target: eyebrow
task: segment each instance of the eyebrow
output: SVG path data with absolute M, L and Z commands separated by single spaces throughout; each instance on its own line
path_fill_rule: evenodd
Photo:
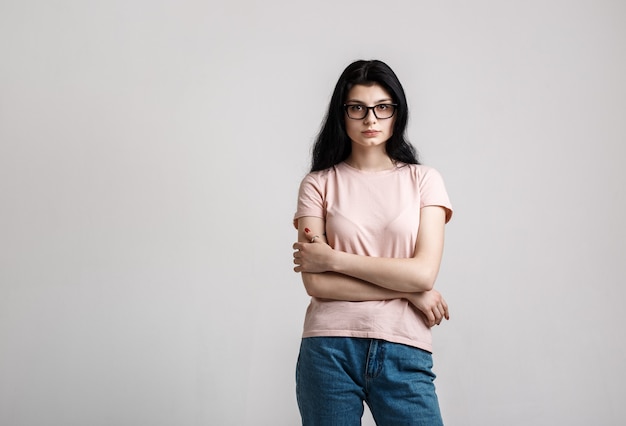
M 374 104 L 376 105 L 387 102 L 391 102 L 394 101 L 390 98 L 387 98 L 379 100 Z M 353 102 L 351 103 L 356 103 L 360 104 L 365 105 L 365 102 L 361 101 L 357 99 L 350 99 L 346 101 L 346 103 Z

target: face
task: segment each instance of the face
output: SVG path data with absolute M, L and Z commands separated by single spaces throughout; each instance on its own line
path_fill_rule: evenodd
M 383 119 L 375 117 L 374 110 L 369 109 L 367 115 L 362 119 L 352 119 L 345 114 L 346 131 L 353 144 L 354 149 L 355 145 L 369 147 L 384 145 L 392 135 L 395 121 L 395 114 L 391 118 Z M 362 107 L 371 107 L 377 105 L 394 103 L 394 101 L 388 92 L 379 85 L 375 84 L 370 86 L 360 85 L 356 85 L 349 91 L 345 104 L 348 105 L 355 105 L 355 111 L 362 110 Z M 379 117 L 385 114 L 383 110 L 388 107 L 381 106 L 376 109 L 376 113 Z

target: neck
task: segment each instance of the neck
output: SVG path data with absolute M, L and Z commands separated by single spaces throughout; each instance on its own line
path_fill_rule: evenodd
M 355 150 L 353 146 L 353 151 L 346 161 L 347 164 L 356 169 L 364 171 L 379 171 L 388 170 L 395 167 L 394 162 L 386 153 L 384 150 Z

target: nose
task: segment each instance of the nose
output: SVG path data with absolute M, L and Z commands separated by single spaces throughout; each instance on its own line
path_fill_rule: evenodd
M 364 123 L 375 123 L 377 119 L 375 115 L 374 110 L 372 107 L 370 110 L 369 108 L 366 115 L 364 118 Z

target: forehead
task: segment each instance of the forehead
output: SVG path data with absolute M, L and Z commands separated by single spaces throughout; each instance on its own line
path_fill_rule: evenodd
M 349 91 L 347 95 L 347 101 L 358 101 L 366 103 L 383 101 L 392 99 L 391 95 L 380 85 L 375 83 L 371 85 L 362 85 L 358 84 L 353 86 Z

